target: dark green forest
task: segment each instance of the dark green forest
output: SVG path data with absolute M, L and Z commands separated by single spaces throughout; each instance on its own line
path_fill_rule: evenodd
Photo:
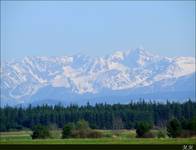
M 154 102 L 145 102 L 144 100 L 137 102 L 131 102 L 128 104 L 97 104 L 92 106 L 88 103 L 84 106 L 72 105 L 68 106 L 58 105 L 53 106 L 45 105 L 32 107 L 30 104 L 27 108 L 19 107 L 11 107 L 7 106 L 0 109 L 0 131 L 20 130 L 27 128 L 32 129 L 36 125 L 54 125 L 59 128 L 63 128 L 66 123 L 72 122 L 76 122 L 82 119 L 88 121 L 91 128 L 96 129 L 130 129 L 135 128 L 135 126 L 138 122 L 143 121 L 150 123 L 155 128 L 159 128 L 166 127 L 167 122 L 172 118 L 176 118 L 183 124 L 185 124 L 195 117 L 196 117 L 196 102 L 189 100 L 183 103 L 173 102 L 160 103 Z

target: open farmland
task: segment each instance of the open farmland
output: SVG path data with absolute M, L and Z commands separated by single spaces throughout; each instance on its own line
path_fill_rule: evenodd
M 104 137 L 100 138 L 87 138 L 81 139 L 83 138 L 77 138 L 61 139 L 61 132 L 62 131 L 58 130 L 56 131 L 52 131 L 52 137 L 49 139 L 39 139 L 33 140 L 31 137 L 32 132 L 31 131 L 27 131 L 7 132 L 1 132 L 0 141 L 1 144 L 196 144 L 196 137 L 188 138 L 167 138 L 169 137 L 163 138 L 135 138 L 136 134 L 134 130 L 122 130 L 118 131 L 106 130 L 101 130 L 99 131 L 103 133 Z M 157 131 L 152 131 L 155 132 Z

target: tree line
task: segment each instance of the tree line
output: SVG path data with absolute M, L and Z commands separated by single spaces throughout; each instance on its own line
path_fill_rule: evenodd
M 138 138 L 156 138 L 154 137 L 161 138 L 166 138 L 167 136 L 173 138 L 181 137 L 185 138 L 190 137 L 194 137 L 196 134 L 196 119 L 192 119 L 191 123 L 190 121 L 190 126 L 185 128 L 185 126 L 179 122 L 176 118 L 173 118 L 167 122 L 167 125 L 165 129 L 163 128 L 156 130 L 158 132 L 154 132 L 150 129 L 152 129 L 152 125 L 147 122 L 142 121 L 137 123 L 135 127 L 136 131 L 136 133 L 135 137 Z M 61 131 L 61 138 L 65 139 L 66 138 L 93 138 L 112 137 L 119 136 L 121 131 L 122 130 L 117 130 L 117 132 L 113 132 L 115 131 L 113 130 L 112 134 L 108 136 L 108 134 L 104 134 L 103 129 L 102 131 L 98 130 L 94 130 L 90 128 L 88 122 L 84 120 L 80 120 L 75 123 L 71 122 L 64 125 L 63 129 Z M 52 134 L 52 130 L 53 131 L 57 130 L 53 128 L 50 126 L 37 125 L 33 127 L 32 132 L 33 130 L 32 135 L 31 134 L 32 139 L 40 139 L 53 138 Z
M 30 104 L 27 108 L 19 107 L 11 107 L 7 106 L 3 108 L 0 108 L 0 131 L 19 130 L 26 128 L 33 129 L 34 126 L 38 125 L 42 125 L 46 126 L 51 125 L 55 125 L 59 128 L 63 128 L 65 124 L 72 122 L 75 123 L 81 120 L 86 120 L 89 124 L 90 128 L 95 129 L 111 129 L 115 130 L 122 129 L 131 129 L 136 127 L 139 122 L 146 122 L 155 128 L 159 128 L 166 127 L 167 123 L 170 119 L 175 118 L 182 124 L 184 128 L 189 128 L 191 122 L 196 115 L 196 102 L 189 100 L 183 103 L 175 102 L 171 102 L 167 101 L 166 103 L 150 102 L 146 102 L 144 100 L 137 102 L 131 102 L 127 104 L 97 104 L 93 106 L 88 103 L 84 106 L 73 105 L 66 106 L 66 107 L 60 104 L 53 106 L 45 105 L 33 107 Z

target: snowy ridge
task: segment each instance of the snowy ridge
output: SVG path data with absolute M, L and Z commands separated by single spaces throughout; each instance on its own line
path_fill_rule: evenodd
M 195 58 L 189 57 L 165 57 L 150 53 L 141 48 L 124 52 L 118 51 L 109 56 L 93 58 L 80 54 L 71 56 L 51 57 L 26 57 L 21 60 L 14 60 L 10 62 L 3 62 L 1 68 L 1 100 L 5 101 L 12 100 L 18 102 L 24 102 L 29 100 L 36 99 L 35 95 L 48 86 L 54 88 L 62 88 L 71 95 L 75 94 L 79 95 L 90 94 L 101 94 L 106 89 L 114 92 L 126 90 L 130 91 L 137 91 L 139 94 L 144 92 L 143 88 L 147 88 L 149 87 L 152 89 L 156 87 L 160 92 L 163 88 L 172 87 L 172 91 L 176 91 L 180 88 L 176 86 L 177 82 L 181 79 L 191 82 L 195 81 L 195 78 L 188 79 L 195 74 Z M 192 85 L 190 88 L 185 91 L 195 91 Z M 42 99 L 49 99 L 47 96 Z M 55 96 L 50 98 L 55 100 Z M 151 93 L 155 92 L 151 89 Z M 188 84 L 194 84 L 193 82 Z

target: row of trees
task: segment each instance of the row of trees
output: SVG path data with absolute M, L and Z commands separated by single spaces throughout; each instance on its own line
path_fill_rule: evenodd
M 102 133 L 102 132 L 96 130 L 92 130 L 89 126 L 88 122 L 84 120 L 80 120 L 76 123 L 68 123 L 64 125 L 62 132 L 62 138 L 97 138 L 104 137 L 104 135 Z M 195 136 L 196 134 L 196 119 L 194 119 L 194 122 L 191 122 L 191 125 L 189 129 L 184 129 L 180 122 L 175 118 L 173 118 L 168 122 L 166 127 L 168 136 L 174 138 L 179 137 L 183 137 L 184 135 L 182 134 L 186 133 L 187 134 L 188 132 L 188 136 L 187 137 Z M 135 126 L 136 132 L 136 137 L 139 138 L 152 138 L 156 135 L 149 131 L 152 129 L 152 125 L 147 122 L 140 122 Z M 34 127 L 33 126 L 33 130 L 32 139 L 41 138 L 43 139 L 51 137 L 49 129 L 47 126 L 38 125 Z M 158 138 L 162 138 L 166 137 L 166 134 L 159 129 L 158 135 L 157 136 Z
M 33 107 L 31 105 L 27 108 L 17 107 L 8 107 L 0 108 L 0 131 L 7 131 L 15 129 L 17 130 L 25 128 L 29 128 L 31 129 L 36 125 L 40 124 L 46 126 L 50 124 L 56 124 L 58 128 L 63 128 L 64 125 L 70 122 L 76 123 L 79 120 L 85 119 L 84 120 L 88 121 L 90 127 L 94 129 L 128 129 L 135 128 L 138 123 L 142 121 L 147 122 L 155 127 L 166 127 L 168 121 L 172 118 L 177 118 L 184 127 L 189 128 L 189 125 L 194 116 L 196 116 L 196 102 L 189 100 L 183 103 L 171 102 L 164 103 L 148 102 L 142 101 L 135 103 L 132 102 L 128 104 L 116 104 L 112 105 L 108 104 L 97 104 L 93 106 L 88 103 L 88 104 L 84 106 L 72 105 L 66 107 L 61 105 L 51 106 L 46 105 Z
M 180 137 L 188 137 L 195 136 L 196 134 L 196 118 L 194 118 L 190 121 L 186 123 L 188 124 L 186 125 L 182 122 L 181 122 L 177 119 L 176 118 L 172 118 L 172 119 L 168 121 L 166 127 L 167 131 L 166 132 L 168 136 L 173 138 Z M 137 137 L 154 137 L 154 135 L 150 132 L 150 128 L 151 130 L 153 126 L 147 122 L 141 122 L 136 125 L 136 129 Z M 158 137 L 161 138 L 166 136 L 166 134 L 160 129 L 159 128 Z
M 65 138 L 98 138 L 102 137 L 102 136 L 101 132 L 94 130 L 92 130 L 89 126 L 88 122 L 84 120 L 80 120 L 76 123 L 68 123 L 64 125 L 62 132 L 62 136 L 63 140 Z M 33 127 L 32 139 L 44 139 L 52 137 L 50 132 L 50 128 L 47 126 L 39 125 L 37 125 Z

